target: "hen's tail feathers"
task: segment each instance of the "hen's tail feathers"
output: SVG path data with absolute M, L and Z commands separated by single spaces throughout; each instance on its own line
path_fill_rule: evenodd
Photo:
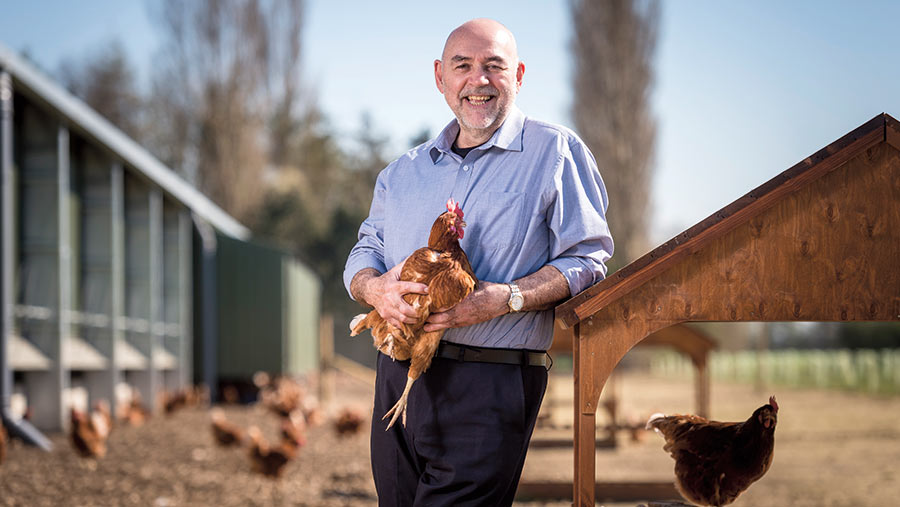
M 655 413 L 650 416 L 647 422 L 645 428 L 647 430 L 654 430 L 659 434 L 659 430 L 656 424 L 658 421 L 668 416 L 661 413 Z
M 352 319 L 349 326 L 351 332 L 350 336 L 356 336 L 366 328 L 363 324 L 363 326 L 359 325 L 364 321 L 368 314 L 359 314 Z

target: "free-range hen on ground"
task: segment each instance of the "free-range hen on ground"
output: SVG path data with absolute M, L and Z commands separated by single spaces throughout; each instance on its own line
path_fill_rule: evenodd
M 744 491 L 767 472 L 772 463 L 774 454 L 774 433 L 777 421 L 778 404 L 772 395 L 768 403 L 756 409 L 745 422 L 725 422 L 711 421 L 695 415 L 652 415 L 647 424 L 647 429 L 654 429 L 665 438 L 664 450 L 670 453 L 675 462 L 676 486 L 684 497 L 690 501 L 702 505 L 720 506 L 730 504 Z
M 446 311 L 456 305 L 477 288 L 477 280 L 466 255 L 458 242 L 464 235 L 463 213 L 458 203 L 450 199 L 447 203 L 447 211 L 438 216 L 432 226 L 426 247 L 419 248 L 406 259 L 400 273 L 400 280 L 426 284 L 428 288 L 428 294 L 417 294 L 411 293 L 404 295 L 405 301 L 416 309 L 416 322 L 397 328 L 386 322 L 375 310 L 355 317 L 350 323 L 351 337 L 367 329 L 371 330 L 375 348 L 396 360 L 410 360 L 407 384 L 398 402 L 384 415 L 383 419 L 390 416 L 389 429 L 400 416 L 405 427 L 408 396 L 413 383 L 430 365 L 444 331 L 425 332 L 423 328 L 430 314 L 438 310 Z

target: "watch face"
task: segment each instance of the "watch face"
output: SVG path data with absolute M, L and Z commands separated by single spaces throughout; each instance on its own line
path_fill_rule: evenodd
M 523 305 L 523 298 L 520 294 L 512 297 L 509 303 L 511 308 L 515 311 L 519 311 Z

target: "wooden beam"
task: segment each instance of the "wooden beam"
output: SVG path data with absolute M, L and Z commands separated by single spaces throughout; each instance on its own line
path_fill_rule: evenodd
M 641 481 L 643 482 L 595 482 L 594 487 L 594 498 L 603 502 L 617 502 L 673 500 L 682 498 L 672 482 Z M 521 501 L 534 500 L 557 500 L 572 501 L 572 483 L 557 481 L 521 481 L 516 492 L 516 499 Z
M 705 362 L 696 366 L 695 383 L 695 409 L 698 416 L 710 418 L 710 378 L 708 370 L 708 363 Z
M 529 444 L 529 449 L 540 449 L 563 448 L 574 448 L 574 443 L 571 438 L 563 437 L 547 437 L 541 438 L 533 437 Z M 602 440 L 595 440 L 595 449 L 612 449 L 616 448 L 615 437 Z
M 592 411 L 584 412 L 585 400 L 585 387 L 590 384 L 582 377 L 591 371 L 591 364 L 583 355 L 582 348 L 583 342 L 581 334 L 582 328 L 581 324 L 576 324 L 574 330 L 573 344 L 574 400 L 573 406 L 574 412 L 573 426 L 574 436 L 574 480 L 572 486 L 572 496 L 575 507 L 590 506 L 594 504 L 594 484 L 596 460 L 594 453 L 595 425 L 595 416 L 596 408 Z
M 900 122 L 889 115 L 885 115 L 885 141 L 896 149 L 900 151 Z

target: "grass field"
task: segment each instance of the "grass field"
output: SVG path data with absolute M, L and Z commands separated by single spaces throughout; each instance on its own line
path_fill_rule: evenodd
M 761 377 L 775 386 L 857 391 L 872 394 L 900 395 L 900 349 L 864 350 L 835 349 L 827 350 L 803 350 L 783 349 L 758 352 L 753 350 L 733 351 L 715 351 L 710 356 L 709 367 L 713 380 L 756 384 Z M 688 358 L 673 351 L 657 351 L 651 362 L 651 371 L 656 375 L 670 377 L 688 377 L 693 374 L 693 366 Z

